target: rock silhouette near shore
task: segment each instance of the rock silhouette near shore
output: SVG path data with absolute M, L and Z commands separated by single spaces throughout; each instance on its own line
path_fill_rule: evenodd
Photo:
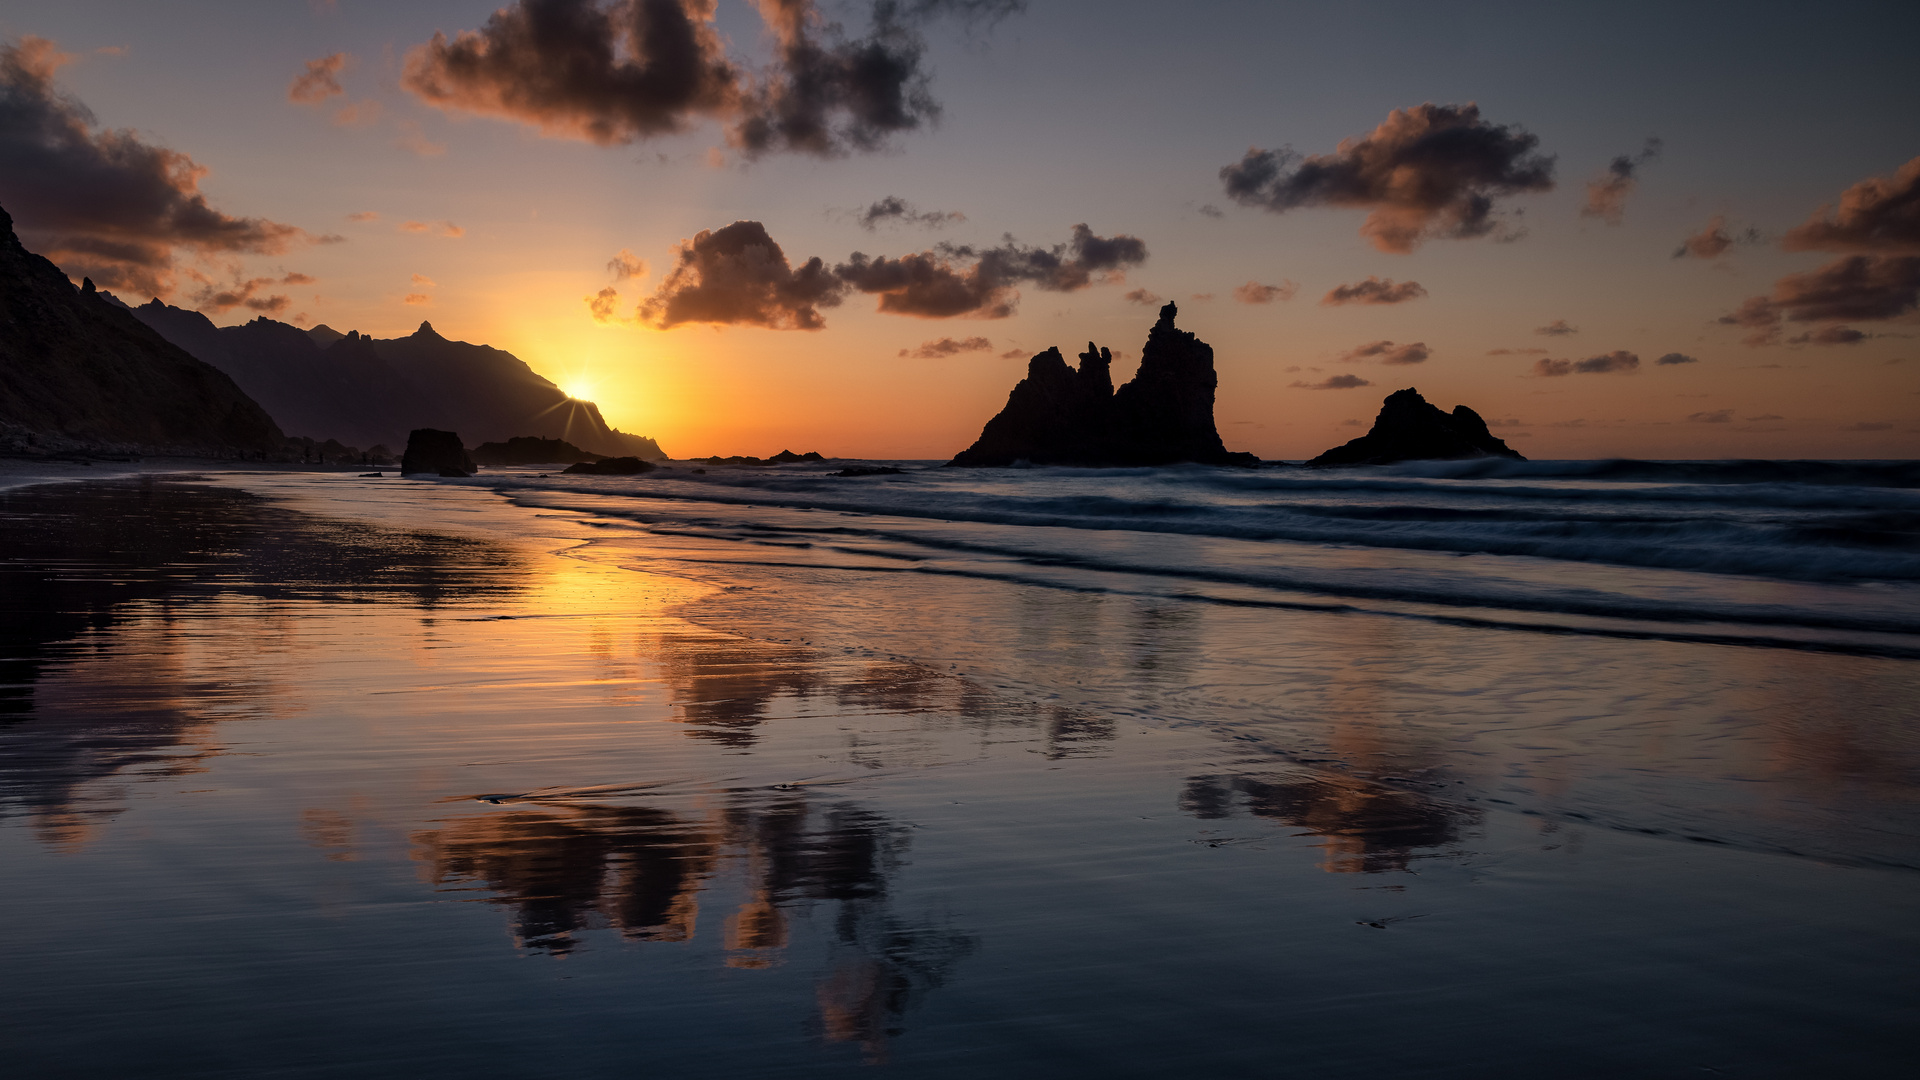
M 1466 405 L 1457 405 L 1450 414 L 1427 402 L 1413 387 L 1394 392 L 1386 398 L 1371 430 L 1365 435 L 1327 451 L 1307 463 L 1312 466 L 1381 465 L 1414 460 L 1450 460 L 1492 457 L 1526 460 L 1492 434 L 1484 420 Z
M 1136 377 L 1116 391 L 1112 385 L 1110 351 L 1090 343 L 1077 368 L 1069 367 L 1057 346 L 1031 358 L 1027 376 L 1012 390 L 1006 406 L 986 424 L 978 441 L 947 464 L 951 466 L 1007 467 L 1023 461 L 1034 465 L 1153 466 L 1186 463 L 1257 466 L 1256 455 L 1226 451 L 1215 426 L 1213 412 L 1217 381 L 1211 346 L 1175 326 L 1176 304 L 1167 303 L 1150 332 Z
M 473 475 L 476 469 L 457 433 L 421 427 L 410 433 L 401 468 L 402 475 L 426 473 L 443 476 L 466 477 Z

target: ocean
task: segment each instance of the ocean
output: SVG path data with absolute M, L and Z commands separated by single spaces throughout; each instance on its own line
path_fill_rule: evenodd
M 824 1076 L 866 1072 L 915 1076 L 1877 1076 L 1910 1062 L 1920 1007 L 1920 728 L 1920 465 L 1910 462 L 1495 462 L 1346 469 L 953 469 L 896 461 L 900 475 L 836 476 L 846 462 L 756 467 L 686 464 L 637 478 L 494 470 L 464 481 L 220 469 L 12 476 L 0 490 L 0 575 L 9 629 L 0 639 L 0 912 L 21 932 L 0 951 L 0 1052 L 36 1076 Z

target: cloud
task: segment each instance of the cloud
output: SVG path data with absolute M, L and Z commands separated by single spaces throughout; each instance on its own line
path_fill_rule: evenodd
M 411 277 L 411 284 L 417 287 L 436 287 L 437 283 L 423 275 L 415 273 Z
M 1423 341 L 1399 346 L 1392 341 L 1382 340 L 1359 346 L 1340 355 L 1338 359 L 1347 362 L 1354 362 L 1377 357 L 1381 363 L 1392 365 L 1409 365 L 1424 362 L 1432 354 Z
M 1906 162 L 1892 177 L 1870 177 L 1843 191 L 1837 210 L 1824 206 L 1804 223 L 1788 231 L 1782 239 L 1782 247 L 1790 251 L 1821 251 L 1849 253 L 1920 254 L 1920 156 Z
M 1733 409 L 1722 409 L 1718 410 L 1695 412 L 1686 417 L 1686 421 L 1698 423 L 1713 423 L 1717 424 L 1730 422 L 1733 417 Z
M 1163 298 L 1144 288 L 1137 288 L 1122 295 L 1123 299 L 1129 302 L 1143 306 L 1156 307 L 1163 303 Z
M 1769 296 L 1748 298 L 1734 311 L 1716 320 L 1721 324 L 1745 327 L 1755 331 L 1742 340 L 1758 346 L 1776 341 L 1781 320 L 1800 322 L 1881 321 L 1896 318 L 1920 306 L 1920 256 L 1846 255 L 1814 271 L 1779 278 Z
M 360 223 L 371 222 L 378 220 L 379 216 L 378 212 L 368 211 L 349 213 L 346 218 L 351 221 Z
M 1640 358 L 1635 354 L 1622 349 L 1576 361 L 1563 359 L 1543 359 L 1536 362 L 1532 371 L 1538 376 L 1555 377 L 1573 374 L 1630 373 L 1636 372 L 1640 365 Z
M 1656 137 L 1649 137 L 1638 154 L 1617 156 L 1611 161 L 1602 175 L 1588 184 L 1586 200 L 1580 216 L 1598 218 L 1610 225 L 1618 225 L 1622 221 L 1625 203 L 1637 183 L 1639 169 L 1657 159 L 1663 150 L 1663 141 Z
M 1671 352 L 1658 357 L 1655 362 L 1656 366 L 1671 366 L 1698 363 L 1698 358 L 1686 354 L 1675 352 Z
M 988 351 L 993 347 L 988 338 L 976 336 L 958 340 L 946 337 L 924 343 L 914 350 L 901 349 L 898 356 L 927 359 L 944 358 L 967 352 Z
M 607 264 L 608 271 L 613 274 L 616 283 L 646 277 L 650 270 L 648 263 L 635 255 L 628 249 L 623 248 Z
M 1672 255 L 1675 259 L 1689 257 L 1711 260 L 1718 258 L 1737 244 L 1759 243 L 1760 233 L 1752 228 L 1729 234 L 1724 216 L 1715 215 L 1701 231 L 1687 237 Z
M 1024 8 L 1022 0 L 874 0 L 866 36 L 852 37 L 822 16 L 813 0 L 758 0 L 757 11 L 774 40 L 774 62 L 757 73 L 730 58 L 714 22 L 716 0 L 520 0 L 495 12 L 481 28 L 448 37 L 441 32 L 407 53 L 402 85 L 430 105 L 535 125 L 548 135 L 612 145 L 683 131 L 704 118 L 727 123 L 729 142 L 751 157 L 780 150 L 827 156 L 882 148 L 893 135 L 927 126 L 940 114 L 923 63 L 925 45 L 917 27 L 942 16 L 989 23 Z
M 368 99 L 357 103 L 345 104 L 335 111 L 331 119 L 332 124 L 339 127 L 364 127 L 378 123 L 384 113 L 384 108 L 378 100 Z
M 1483 122 L 1477 105 L 1424 105 L 1394 111 L 1368 135 L 1343 141 L 1333 154 L 1301 157 L 1292 151 L 1250 148 L 1240 162 L 1222 168 L 1219 174 L 1228 195 L 1236 201 L 1278 213 L 1306 206 L 1355 207 L 1371 211 L 1360 231 L 1382 252 L 1409 253 L 1427 239 L 1480 237 L 1494 232 L 1497 224 L 1492 215 L 1495 197 L 1553 188 L 1553 159 L 1535 153 L 1538 138 L 1518 128 Z
M 737 221 L 716 231 L 703 231 L 678 246 L 673 267 L 655 294 L 639 304 L 640 319 L 662 330 L 691 322 L 760 326 L 775 329 L 816 330 L 826 325 L 817 308 L 838 306 L 848 287 L 816 256 L 795 269 L 759 221 Z
M 205 279 L 191 297 L 192 305 L 199 310 L 219 314 L 241 307 L 263 315 L 278 315 L 290 305 L 290 299 L 286 295 L 261 292 L 275 285 L 305 285 L 314 283 L 316 279 L 304 274 L 290 273 L 279 278 L 259 277 L 222 285 Z
M 1210 203 L 1201 205 L 1197 211 L 1202 215 L 1211 218 L 1217 219 L 1224 218 L 1225 214 L 1220 208 Z
M 1233 296 L 1239 302 L 1249 304 L 1265 304 L 1273 302 L 1290 300 L 1297 292 L 1298 284 L 1288 279 L 1279 285 L 1264 284 L 1251 280 L 1233 290 Z
M 345 91 L 338 81 L 337 76 L 346 66 L 350 59 L 347 53 L 335 53 L 306 63 L 304 72 L 293 79 L 288 88 L 288 99 L 294 103 L 317 105 L 334 96 L 344 96 Z
M 620 300 L 617 288 L 609 286 L 603 288 L 593 296 L 584 299 L 589 307 L 592 318 L 598 323 L 609 323 L 618 321 L 617 310 Z
M 1397 304 L 1427 296 L 1427 290 L 1417 282 L 1409 281 L 1397 283 L 1392 280 L 1370 276 L 1363 281 L 1336 286 L 1319 302 L 1324 306 L 1339 306 L 1349 304 Z
M 931 229 L 966 221 L 965 215 L 959 212 L 933 211 L 920 211 L 907 201 L 897 196 L 889 195 L 876 201 L 857 214 L 856 221 L 864 230 L 875 231 L 880 224 L 912 225 Z
M 420 157 L 429 158 L 443 156 L 447 148 L 444 143 L 437 143 L 428 138 L 420 124 L 412 120 L 400 119 L 395 121 L 395 127 L 399 134 L 392 145 L 411 152 Z
M 1144 240 L 1122 234 L 1107 239 L 1094 234 L 1084 223 L 1073 226 L 1070 241 L 1046 249 L 1021 245 L 1008 236 L 999 247 L 981 249 L 968 245 L 940 244 L 931 250 L 895 258 L 870 257 L 858 251 L 833 269 L 836 277 L 854 290 L 879 296 L 879 311 L 928 318 L 967 316 L 996 319 L 1010 316 L 1018 305 L 1018 285 L 1029 284 L 1046 291 L 1071 292 L 1090 285 L 1098 273 L 1110 281 L 1126 268 L 1144 263 L 1148 253 Z
M 1867 339 L 1870 335 L 1843 325 L 1833 325 L 1807 332 L 1785 340 L 1790 344 L 1851 345 Z
M 421 235 L 436 233 L 445 238 L 459 238 L 465 235 L 465 230 L 450 221 L 431 223 L 409 220 L 397 226 L 397 231 Z
M 0 198 L 30 246 L 72 274 L 90 276 L 103 286 L 167 297 L 177 287 L 175 254 L 183 250 L 201 258 L 242 254 L 280 254 L 300 243 L 327 242 L 338 238 L 313 236 L 299 228 L 261 218 L 233 217 L 211 207 L 197 185 L 209 170 L 183 153 L 147 143 L 130 130 L 95 130 L 96 118 L 83 104 L 55 89 L 54 75 L 71 58 L 46 39 L 28 36 L 0 48 Z
M 1844 431 L 1861 432 L 1873 432 L 1891 430 L 1895 425 L 1888 422 L 1859 422 L 1840 429 Z
M 1544 336 L 1566 336 L 1578 333 L 1578 328 L 1571 326 L 1563 319 L 1556 319 L 1552 323 L 1535 329 L 1533 333 Z
M 431 296 L 419 293 L 407 294 L 403 299 L 404 304 L 416 306 L 431 304 Z
M 1000 359 L 1007 359 L 1026 358 L 1027 355 L 1025 351 L 1016 347 L 1000 354 Z
M 1291 383 L 1291 387 L 1315 390 L 1330 390 L 1358 388 L 1372 385 L 1369 381 L 1353 374 L 1338 374 L 1318 383 L 1309 383 L 1302 381 Z
M 1488 351 L 1487 355 L 1491 356 L 1512 355 L 1544 355 L 1549 351 L 1542 348 L 1521 348 L 1517 349 L 1503 348 L 1498 348 Z

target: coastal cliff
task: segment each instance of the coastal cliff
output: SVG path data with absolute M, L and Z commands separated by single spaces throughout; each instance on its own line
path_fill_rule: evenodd
M 1011 391 L 1007 405 L 986 424 L 978 440 L 948 463 L 952 466 L 1006 467 L 1021 461 L 1036 465 L 1153 466 L 1181 463 L 1257 466 L 1254 454 L 1227 452 L 1214 424 L 1213 409 L 1217 381 L 1211 346 L 1176 326 L 1177 306 L 1168 302 L 1150 331 L 1135 378 L 1116 391 L 1111 380 L 1111 351 L 1090 343 L 1077 368 L 1069 366 L 1056 346 L 1031 358 L 1027 376 Z
M 285 439 L 269 414 L 226 375 L 173 344 L 94 290 L 90 280 L 78 290 L 52 262 L 25 249 L 15 234 L 11 217 L 0 209 L 0 439 L 17 451 L 100 449 L 230 454 L 277 451 Z

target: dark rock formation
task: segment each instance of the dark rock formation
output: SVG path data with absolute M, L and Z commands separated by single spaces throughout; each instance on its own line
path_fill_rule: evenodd
M 859 477 L 874 476 L 903 475 L 905 471 L 896 467 L 886 466 L 851 466 L 834 473 L 838 477 Z
M 1311 466 L 1378 465 L 1414 460 L 1445 460 L 1493 457 L 1526 460 L 1490 432 L 1484 420 L 1470 408 L 1458 404 L 1450 415 L 1427 402 L 1413 387 L 1394 392 L 1386 398 L 1371 430 L 1366 435 L 1327 451 L 1307 463 Z
M 590 454 L 665 458 L 654 440 L 621 432 L 607 425 L 594 403 L 574 400 L 507 351 L 444 339 L 427 322 L 407 338 L 380 340 L 323 326 L 307 330 L 262 317 L 240 326 L 218 327 L 203 315 L 154 301 L 133 309 L 136 316 L 178 346 L 227 373 L 295 433 L 357 445 L 396 444 L 404 432 L 419 426 L 465 431 L 483 441 L 526 435 L 566 441 Z
M 796 454 L 792 451 L 784 449 L 766 460 L 774 464 L 781 464 L 807 462 L 822 462 L 826 459 L 816 451 L 810 451 L 803 454 Z
M 161 451 L 253 454 L 278 450 L 283 436 L 271 417 L 229 377 L 166 340 L 88 284 L 78 291 L 52 262 L 25 249 L 12 230 L 12 218 L 0 209 L 0 426 L 7 442 L 24 451 L 113 447 Z
M 1175 326 L 1176 304 L 1167 303 L 1149 334 L 1136 377 L 1116 392 L 1111 380 L 1111 352 L 1090 342 L 1077 369 L 1069 366 L 1056 346 L 1030 359 L 1028 376 L 1014 388 L 1004 409 L 987 423 L 975 444 L 955 457 L 948 465 L 1002 467 L 1024 461 L 1035 465 L 1152 466 L 1182 463 L 1257 466 L 1255 455 L 1226 451 L 1214 424 L 1213 409 L 1217 381 L 1211 346 Z
M 564 472 L 570 474 L 609 475 L 634 475 L 654 471 L 658 466 L 633 456 L 623 456 L 594 461 L 583 461 L 569 466 Z
M 402 474 L 432 473 L 444 476 L 470 476 L 477 470 L 457 433 L 429 428 L 421 428 L 410 432 L 401 467 Z
M 563 462 L 597 461 L 606 456 L 585 451 L 564 440 L 529 436 L 519 436 L 500 442 L 483 443 L 471 451 L 471 456 L 478 465 L 490 467 L 528 465 Z

